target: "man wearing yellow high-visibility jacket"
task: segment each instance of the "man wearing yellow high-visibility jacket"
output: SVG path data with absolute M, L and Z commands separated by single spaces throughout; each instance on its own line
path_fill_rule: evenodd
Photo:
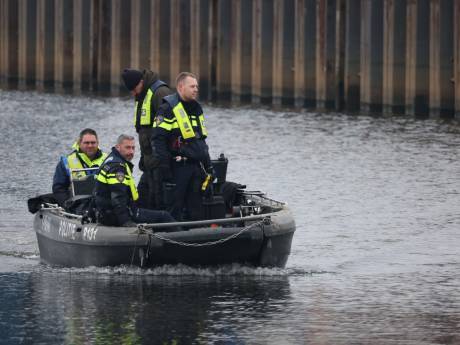
M 95 201 L 97 212 L 97 219 L 100 224 L 111 226 L 134 226 L 138 223 L 159 223 L 174 222 L 174 220 L 167 211 L 159 211 L 141 208 L 137 207 L 136 203 L 139 197 L 133 176 L 133 165 L 130 161 L 134 158 L 135 145 L 134 137 L 122 134 L 118 137 L 117 142 L 111 153 L 106 159 L 100 168 L 96 176 L 95 197 Z
M 141 155 L 139 162 L 139 168 L 143 172 L 138 185 L 140 207 L 152 209 L 164 208 L 162 201 L 162 191 L 161 176 L 158 170 L 158 161 L 155 154 L 152 150 L 150 143 L 153 129 L 152 127 L 155 115 L 162 102 L 162 98 L 173 93 L 166 83 L 159 79 L 159 75 L 155 72 L 148 70 L 125 69 L 122 73 L 122 78 L 126 87 L 131 93 L 135 100 L 134 119 L 134 124 L 139 140 L 139 144 Z
M 77 180 L 86 178 L 87 175 L 95 175 L 96 170 L 76 171 L 70 171 L 76 169 L 80 169 L 95 168 L 99 167 L 107 156 L 107 154 L 101 151 L 99 147 L 98 137 L 96 131 L 90 128 L 86 128 L 80 132 L 79 136 L 76 142 L 73 146 L 73 151 L 69 154 L 65 156 L 62 156 L 56 167 L 53 179 L 52 191 L 56 199 L 60 205 L 63 205 L 66 200 L 71 197 L 70 187 L 71 189 L 71 173 L 72 175 L 72 180 Z
M 203 218 L 203 211 L 201 190 L 203 179 L 205 173 L 214 175 L 206 141 L 207 134 L 202 107 L 197 101 L 198 93 L 198 81 L 196 76 L 189 72 L 181 72 L 176 79 L 176 87 L 177 93 L 164 97 L 164 101 L 156 115 L 153 127 L 152 146 L 158 157 L 164 181 L 169 182 L 175 186 L 172 194 L 172 201 L 169 209 L 173 217 L 178 220 L 198 220 Z

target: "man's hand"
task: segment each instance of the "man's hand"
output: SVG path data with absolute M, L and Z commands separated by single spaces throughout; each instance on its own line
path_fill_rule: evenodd
M 187 160 L 187 157 L 181 156 L 177 156 L 174 158 L 176 162 L 184 162 L 184 164 Z

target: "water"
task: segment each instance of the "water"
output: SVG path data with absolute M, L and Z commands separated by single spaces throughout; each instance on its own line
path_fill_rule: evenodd
M 199 269 L 182 266 L 166 266 L 144 271 L 126 267 L 113 268 L 57 269 L 40 264 L 31 215 L 26 210 L 26 198 L 49 192 L 58 155 L 67 153 L 79 130 L 90 126 L 99 132 L 102 149 L 109 150 L 119 133 L 135 134 L 132 125 L 132 101 L 127 99 L 92 98 L 8 91 L 0 91 L 0 157 L 3 164 L 0 186 L 0 344 L 141 344 L 460 344 L 460 159 L 460 124 L 453 122 L 324 114 L 281 112 L 248 108 L 228 109 L 206 106 L 211 153 L 214 158 L 223 151 L 229 158 L 228 180 L 247 184 L 251 190 L 264 190 L 270 197 L 288 202 L 295 216 L 297 227 L 289 260 L 286 269 L 267 269 L 232 266 Z

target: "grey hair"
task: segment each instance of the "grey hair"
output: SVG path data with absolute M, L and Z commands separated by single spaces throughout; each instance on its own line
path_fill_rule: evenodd
M 126 140 L 131 141 L 136 139 L 132 136 L 124 134 L 121 134 L 117 139 L 116 144 L 119 145 L 124 141 Z

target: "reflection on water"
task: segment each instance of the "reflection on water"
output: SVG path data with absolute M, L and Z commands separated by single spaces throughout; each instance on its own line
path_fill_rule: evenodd
M 248 330 L 247 318 L 256 318 L 264 325 L 283 313 L 283 306 L 289 299 L 289 284 L 286 276 L 276 276 L 222 275 L 218 276 L 192 275 L 179 278 L 173 275 L 124 275 L 82 272 L 78 273 L 48 270 L 29 274 L 5 274 L 1 276 L 1 287 L 3 291 L 0 302 L 8 310 L 21 310 L 3 326 L 7 329 L 3 339 L 16 340 L 27 343 L 57 343 L 85 344 L 89 342 L 111 344 L 165 343 L 172 344 L 213 343 L 220 340 L 232 343 L 247 343 L 255 333 L 262 335 L 266 332 L 258 326 Z M 2 315 L 2 320 L 6 320 L 7 315 Z
M 121 132 L 135 135 L 132 125 L 132 101 L 127 99 L 111 99 L 0 91 L 0 157 L 4 165 L 0 182 L 0 343 L 61 343 L 76 344 L 99 343 L 165 343 L 283 344 L 460 344 L 460 263 L 458 245 L 460 241 L 460 127 L 458 123 L 433 120 L 420 121 L 402 117 L 390 118 L 285 112 L 249 108 L 227 109 L 205 106 L 211 154 L 215 157 L 224 152 L 229 159 L 228 179 L 245 184 L 251 189 L 266 191 L 269 197 L 289 202 L 298 227 L 294 236 L 291 256 L 285 270 L 267 270 L 238 267 L 206 269 L 167 266 L 145 271 L 124 268 L 108 269 L 62 270 L 39 265 L 36 239 L 32 229 L 32 216 L 26 210 L 26 198 L 49 191 L 57 157 L 67 152 L 80 129 L 90 126 L 99 132 L 102 149 L 108 150 Z

